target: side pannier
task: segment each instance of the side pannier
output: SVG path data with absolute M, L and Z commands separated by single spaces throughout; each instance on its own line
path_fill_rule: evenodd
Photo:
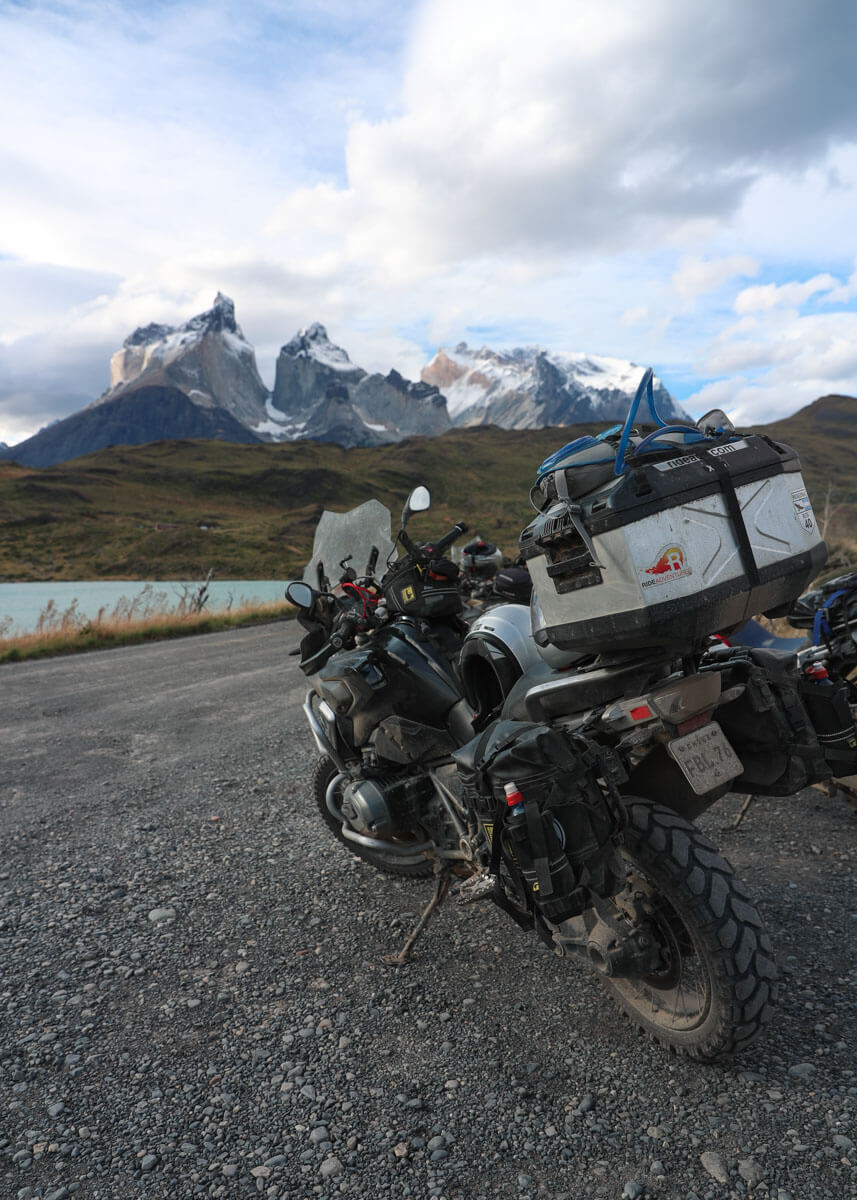
M 454 755 L 466 795 L 476 809 L 492 849 L 492 872 L 497 875 L 502 861 L 524 907 L 554 922 L 578 915 L 593 904 L 593 896 L 609 897 L 625 886 L 625 874 L 617 849 L 625 823 L 625 811 L 617 788 L 625 774 L 616 756 L 586 737 L 543 724 L 498 719 Z M 524 806 L 513 823 L 509 815 L 506 786 L 514 783 Z
M 712 651 L 713 664 L 702 668 L 721 672 L 723 693 L 735 687 L 740 693 L 737 698 L 717 708 L 716 719 L 739 757 L 744 768 L 743 774 L 732 781 L 730 788 L 737 793 L 760 795 L 793 795 L 811 784 L 829 779 L 833 773 L 824 745 L 820 741 L 809 708 L 819 696 L 821 704 L 835 704 L 839 697 L 838 688 L 818 689 L 795 674 L 791 660 L 774 652 L 754 648 L 734 647 Z M 839 763 L 838 744 L 828 752 L 837 765 L 857 767 L 853 749 L 847 763 Z M 854 737 L 854 727 L 849 715 L 852 744 Z

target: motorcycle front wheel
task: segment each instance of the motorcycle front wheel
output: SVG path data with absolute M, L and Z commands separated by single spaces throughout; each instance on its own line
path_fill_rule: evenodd
M 365 845 L 351 840 L 344 835 L 342 824 L 329 809 L 327 802 L 327 789 L 339 772 L 335 764 L 326 756 L 318 760 L 313 775 L 312 785 L 315 802 L 325 823 L 337 839 L 352 853 L 379 870 L 396 875 L 414 878 L 430 877 L 433 873 L 433 863 L 419 852 L 412 855 L 398 854 L 385 850 L 382 845 L 376 850 Z M 408 842 L 424 842 L 425 834 L 418 829 L 396 835 L 395 842 L 402 847 L 403 852 L 407 850 Z M 341 796 L 341 786 L 336 793 Z
M 643 911 L 646 931 L 656 939 L 661 965 L 645 978 L 601 977 L 608 991 L 639 1029 L 678 1053 L 710 1062 L 742 1051 L 758 1036 L 771 1017 L 777 994 L 777 972 L 769 937 L 748 894 L 716 847 L 695 827 L 664 806 L 628 798 L 628 822 L 623 850 L 629 884 L 617 899 L 625 910 Z

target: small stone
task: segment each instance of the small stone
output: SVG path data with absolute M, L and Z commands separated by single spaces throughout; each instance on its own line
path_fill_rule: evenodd
M 317 1126 L 310 1132 L 310 1141 L 314 1144 L 329 1140 L 329 1134 L 327 1128 L 323 1126 Z
M 590 1094 L 586 1094 L 582 1099 L 578 1106 L 576 1111 L 581 1114 L 584 1114 L 594 1109 L 595 1105 L 595 1098 Z
M 806 1079 L 814 1075 L 816 1069 L 814 1065 L 810 1063 L 801 1063 L 789 1068 L 788 1075 L 793 1078 Z
M 171 921 L 176 918 L 176 910 L 171 907 L 161 907 L 155 908 L 149 911 L 148 916 L 149 921 L 156 924 Z
M 401 1159 L 406 1157 L 408 1153 L 408 1144 L 404 1142 L 400 1142 L 393 1147 L 393 1153 L 395 1157 Z
M 246 972 L 250 969 L 250 964 L 244 960 L 240 960 L 242 961 L 237 962 L 234 968 L 235 974 L 242 974 Z
M 521 1172 L 518 1176 L 518 1186 L 521 1190 L 530 1188 L 533 1181 L 529 1175 Z
M 700 1161 L 705 1169 L 717 1182 L 722 1183 L 728 1182 L 729 1176 L 728 1167 L 722 1155 L 715 1151 L 705 1151 L 700 1156 Z
M 142 1159 L 140 1163 L 140 1168 L 143 1173 L 148 1173 L 154 1170 L 158 1163 L 157 1155 L 151 1154 L 147 1154 Z
M 344 1169 L 342 1164 L 337 1157 L 333 1156 L 325 1160 L 319 1170 L 319 1174 L 324 1178 L 329 1178 L 340 1175 Z
M 622 1195 L 622 1200 L 638 1200 L 643 1194 L 644 1188 L 640 1183 L 634 1180 L 626 1181 Z
M 752 1185 L 759 1183 L 764 1174 L 763 1168 L 753 1159 L 744 1159 L 738 1161 L 738 1172 L 741 1178 Z
M 832 1142 L 834 1147 L 846 1153 L 854 1148 L 854 1143 L 851 1139 L 844 1135 L 833 1135 Z
M 433 1151 L 444 1148 L 446 1143 L 444 1135 L 436 1135 L 429 1140 L 427 1144 L 427 1148 L 429 1151 Z
M 262 1165 L 251 1168 L 250 1173 L 254 1178 L 261 1179 L 265 1179 L 269 1178 L 272 1172 L 270 1167 L 263 1165 Z
M 240 1167 L 236 1164 L 228 1163 L 221 1166 L 221 1171 L 224 1176 L 228 1178 L 234 1178 L 238 1174 Z
M 64 1102 L 59 1101 L 50 1105 L 47 1110 L 49 1118 L 55 1118 L 63 1112 L 65 1108 Z

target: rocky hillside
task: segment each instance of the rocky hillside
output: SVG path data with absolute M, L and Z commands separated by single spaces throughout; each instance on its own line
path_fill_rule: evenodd
M 323 324 L 313 323 L 282 346 L 277 359 L 273 390 L 269 393 L 258 372 L 254 351 L 238 325 L 232 300 L 218 292 L 212 307 L 180 326 L 151 323 L 134 330 L 110 360 L 110 388 L 91 405 L 13 447 L 0 447 L 0 458 L 39 467 L 60 463 L 106 446 L 144 444 L 158 440 L 197 437 L 243 442 L 320 441 L 351 448 L 369 448 L 417 436 L 437 437 L 455 426 L 494 425 L 507 429 L 532 429 L 592 422 L 612 422 L 624 417 L 644 369 L 620 360 L 575 354 L 560 354 L 533 347 L 499 353 L 486 348 L 472 352 L 464 342 L 451 351 L 441 350 L 423 370 L 419 381 L 410 381 L 395 370 L 371 374 L 351 361 L 346 350 L 331 341 Z M 655 403 L 664 420 L 682 419 L 684 414 L 658 380 L 655 390 Z M 639 413 L 641 422 L 651 419 L 648 412 Z

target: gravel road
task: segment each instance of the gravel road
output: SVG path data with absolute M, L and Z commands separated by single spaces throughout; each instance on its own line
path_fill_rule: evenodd
M 408 967 L 382 966 L 381 955 L 399 946 L 430 893 L 431 883 L 387 879 L 353 858 L 323 829 L 307 795 L 314 750 L 300 710 L 305 683 L 288 651 L 295 645 L 295 627 L 284 624 L 0 668 L 0 1194 L 12 1198 L 265 1197 L 424 1197 L 589 1199 L 765 1197 L 769 1200 L 857 1197 L 857 817 L 848 805 L 813 789 L 797 798 L 756 801 L 736 832 L 737 799 L 729 797 L 701 822 L 751 888 L 770 928 L 786 986 L 774 1025 L 742 1059 L 727 1068 L 693 1066 L 636 1035 L 580 963 L 557 960 L 489 904 L 444 906 Z

